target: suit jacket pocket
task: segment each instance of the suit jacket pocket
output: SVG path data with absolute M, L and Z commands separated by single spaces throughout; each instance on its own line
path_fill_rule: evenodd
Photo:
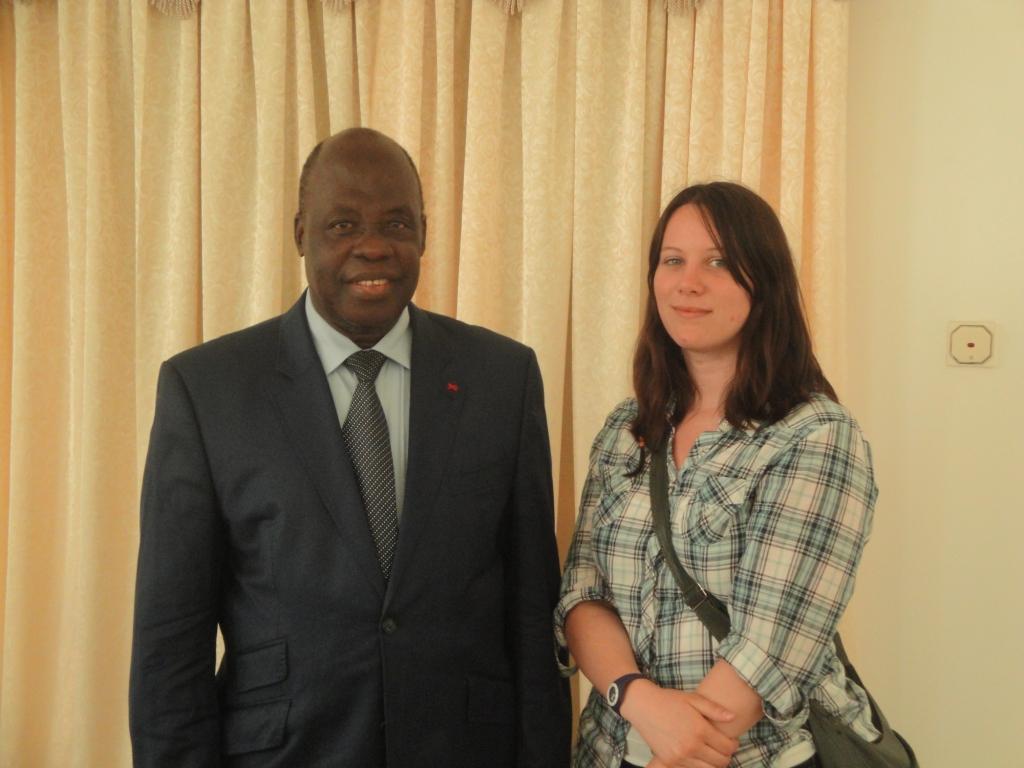
M 224 710 L 222 714 L 222 752 L 227 755 L 232 755 L 274 748 L 280 746 L 284 740 L 287 716 L 290 708 L 290 700 L 280 700 L 242 708 Z
M 500 724 L 513 722 L 515 718 L 514 704 L 515 696 L 514 688 L 511 681 L 471 675 L 467 679 L 468 708 L 467 715 L 468 722 Z
M 287 677 L 287 643 L 285 639 L 280 639 L 259 647 L 236 653 L 229 668 L 232 678 L 232 689 L 237 693 L 243 692 L 279 683 Z

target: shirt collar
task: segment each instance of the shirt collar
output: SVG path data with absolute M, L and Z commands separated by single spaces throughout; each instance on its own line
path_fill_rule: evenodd
M 307 290 L 305 300 L 305 311 L 315 348 L 325 371 L 329 375 L 341 365 L 350 356 L 361 349 L 357 344 L 331 326 L 319 313 L 313 305 L 311 298 Z M 393 326 L 384 337 L 375 344 L 372 348 L 406 369 L 411 369 L 411 356 L 412 336 L 408 305 L 403 310 Z
M 670 426 L 668 438 L 670 445 L 676 426 L 671 424 L 671 419 L 675 409 L 676 403 L 676 398 L 674 395 L 669 398 L 665 408 L 666 419 L 670 422 Z M 765 424 L 765 422 L 759 421 L 755 421 L 752 426 L 737 428 L 749 437 L 755 435 Z M 725 418 L 723 417 L 715 430 L 709 430 L 709 432 L 715 432 L 723 434 L 727 433 L 734 429 L 733 425 Z M 707 434 L 706 432 L 700 435 Z

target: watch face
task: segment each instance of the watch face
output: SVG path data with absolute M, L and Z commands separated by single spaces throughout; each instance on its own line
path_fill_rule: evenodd
M 607 694 L 608 703 L 614 707 L 618 702 L 620 692 L 619 685 L 613 682 L 609 687 Z

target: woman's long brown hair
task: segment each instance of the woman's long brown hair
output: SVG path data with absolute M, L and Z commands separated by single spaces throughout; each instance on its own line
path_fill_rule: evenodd
M 649 251 L 648 298 L 633 363 L 633 381 L 639 412 L 631 431 L 645 447 L 653 449 L 666 439 L 670 426 L 678 424 L 692 406 L 696 393 L 680 349 L 666 331 L 659 316 L 653 290 L 654 275 L 660 260 L 665 229 L 672 213 L 687 204 L 696 205 L 733 278 L 750 295 L 751 309 L 740 334 L 736 371 L 726 397 L 724 417 L 735 427 L 743 428 L 774 422 L 815 393 L 822 393 L 834 400 L 838 399 L 814 355 L 790 248 L 778 217 L 764 200 L 742 185 L 725 181 L 690 186 L 676 195 L 662 213 L 654 233 Z

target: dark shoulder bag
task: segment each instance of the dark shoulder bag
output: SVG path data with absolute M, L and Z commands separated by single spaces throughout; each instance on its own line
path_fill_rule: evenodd
M 882 736 L 878 741 L 868 742 L 814 700 L 810 700 L 808 727 L 812 735 L 820 764 L 825 768 L 918 768 L 918 762 L 909 744 L 892 729 L 849 660 L 838 633 L 834 637 L 837 654 L 844 666 L 848 677 L 856 682 L 866 693 L 871 706 L 873 723 Z M 650 459 L 650 489 L 654 526 L 662 551 L 685 600 L 715 639 L 722 641 L 730 630 L 730 618 L 724 605 L 689 576 L 680 562 L 672 544 L 670 529 L 666 448 L 664 443 L 659 450 L 652 452 Z

